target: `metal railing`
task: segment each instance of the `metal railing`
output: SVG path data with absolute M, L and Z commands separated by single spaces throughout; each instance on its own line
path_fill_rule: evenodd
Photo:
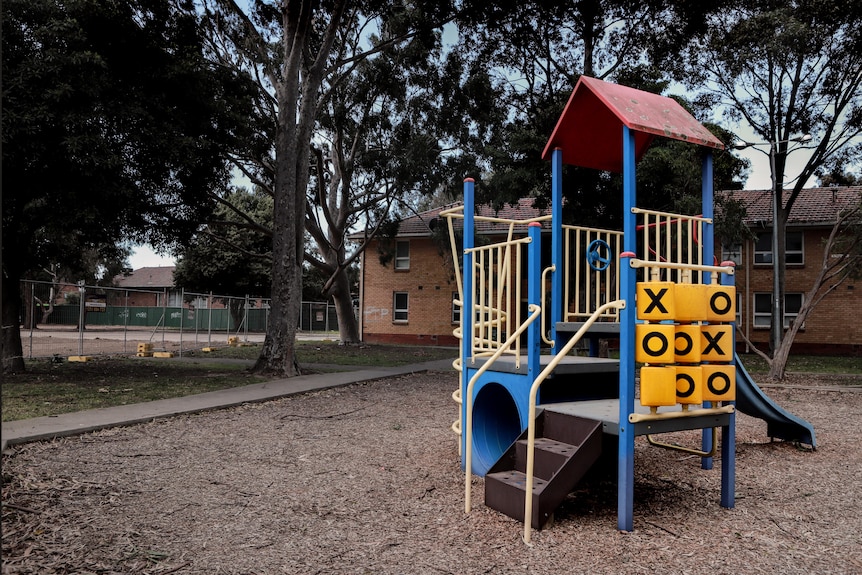
M 592 316 L 595 310 L 607 303 L 619 299 L 619 282 L 618 273 L 620 260 L 619 255 L 622 250 L 623 232 L 585 227 L 563 225 L 564 244 L 563 301 L 565 306 L 562 321 L 582 321 Z M 603 270 L 594 270 L 587 262 L 587 253 L 593 242 L 602 242 L 608 246 L 610 262 Z M 619 322 L 618 309 L 609 307 L 599 316 L 600 320 Z

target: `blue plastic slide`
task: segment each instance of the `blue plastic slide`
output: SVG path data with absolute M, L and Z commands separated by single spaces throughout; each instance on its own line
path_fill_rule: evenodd
M 738 410 L 746 414 L 767 421 L 767 434 L 772 438 L 778 438 L 787 441 L 794 441 L 810 445 L 816 449 L 816 442 L 814 429 L 812 425 L 806 421 L 785 411 L 771 400 L 757 385 L 745 368 L 737 354 L 736 357 L 736 405 Z

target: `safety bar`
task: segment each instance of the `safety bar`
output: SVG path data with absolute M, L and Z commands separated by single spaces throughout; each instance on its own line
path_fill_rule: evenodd
M 626 304 L 625 300 L 618 300 L 604 304 L 596 309 L 587 321 L 582 326 L 551 360 L 534 381 L 530 389 L 528 423 L 528 433 L 526 475 L 524 523 L 524 542 L 529 545 L 531 538 L 532 496 L 534 463 L 536 402 L 539 387 L 549 375 L 596 321 L 606 310 L 613 308 L 620 310 L 625 308 Z
M 632 258 L 628 261 L 631 268 L 659 268 L 721 273 L 734 275 L 735 266 L 713 266 L 698 264 L 688 264 L 673 262 L 649 261 L 636 258 Z
M 479 369 L 471 378 L 467 387 L 466 425 L 465 456 L 465 513 L 470 513 L 471 507 L 472 449 L 472 429 L 473 391 L 476 383 L 481 375 L 490 368 L 503 353 L 506 348 L 512 345 L 534 321 L 542 315 L 542 307 L 534 304 L 529 304 L 530 315 L 525 321 L 507 340 Z

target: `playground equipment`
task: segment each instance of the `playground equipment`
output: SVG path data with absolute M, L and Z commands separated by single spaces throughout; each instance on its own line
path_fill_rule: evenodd
M 465 471 L 465 512 L 471 510 L 471 474 L 485 476 L 485 504 L 524 521 L 524 541 L 530 542 L 531 528 L 540 528 L 595 461 L 610 438 L 617 440 L 618 488 L 618 529 L 633 530 L 634 440 L 640 434 L 659 447 L 678 448 L 656 440 L 658 434 L 682 430 L 702 430 L 701 449 L 682 448 L 701 457 L 704 469 L 711 469 L 721 428 L 721 506 L 734 507 L 735 461 L 735 405 L 738 397 L 748 413 L 768 420 L 770 435 L 814 444 L 813 428 L 775 406 L 757 387 L 734 354 L 735 287 L 732 262 L 714 266 L 712 152 L 723 145 L 674 100 L 583 76 L 579 81 L 543 153 L 552 163 L 552 216 L 518 221 L 475 216 L 473 180 L 464 180 L 464 205 L 441 213 L 448 219 L 454 261 L 464 260 L 456 269 L 462 325 L 454 332 L 461 340 L 461 353 L 454 365 L 460 373 L 460 385 L 452 397 L 460 406 L 460 417 L 451 427 L 460 435 L 460 450 Z M 657 135 L 703 146 L 702 215 L 690 216 L 640 209 L 636 205 L 635 164 Z M 562 225 L 562 163 L 623 173 L 623 231 Z M 475 228 L 483 221 L 509 225 L 507 237 L 498 243 L 477 246 Z M 620 338 L 620 360 L 597 357 L 600 338 Z M 543 268 L 542 229 L 551 228 L 551 249 Z M 456 245 L 455 220 L 463 219 L 463 251 Z M 570 353 L 584 338 L 590 343 L 588 357 Z M 641 363 L 639 397 L 636 405 L 636 363 Z

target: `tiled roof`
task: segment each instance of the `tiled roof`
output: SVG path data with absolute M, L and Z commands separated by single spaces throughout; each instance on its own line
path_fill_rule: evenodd
M 793 224 L 830 224 L 835 221 L 838 210 L 845 210 L 859 202 L 862 195 L 862 186 L 845 186 L 843 187 L 811 188 L 802 190 L 795 201 L 788 223 Z M 719 193 L 729 194 L 742 201 L 747 210 L 746 222 L 750 225 L 771 223 L 772 217 L 771 190 L 733 190 Z M 446 225 L 445 219 L 439 217 L 442 211 L 462 206 L 464 202 L 455 202 L 402 219 L 399 225 L 398 237 L 426 237 L 431 235 L 431 225 L 441 224 Z M 479 206 L 478 215 L 504 219 L 523 220 L 551 214 L 550 208 L 540 209 L 533 207 L 534 198 L 522 198 L 514 205 L 507 204 L 497 212 L 489 205 Z M 506 224 L 479 221 L 475 224 L 477 233 L 485 234 L 506 233 L 509 228 Z M 351 235 L 351 239 L 361 240 L 362 234 L 356 233 Z M 526 226 L 519 226 L 515 229 L 522 234 L 526 232 Z M 542 221 L 543 229 L 550 229 L 550 221 Z M 461 228 L 463 220 L 455 220 L 457 230 Z
M 788 221 L 789 224 L 830 224 L 835 222 L 838 210 L 845 210 L 859 203 L 862 196 L 862 186 L 845 186 L 841 187 L 809 188 L 802 190 L 794 202 Z M 750 190 L 738 191 L 724 192 L 740 200 L 745 205 L 747 213 L 745 220 L 749 225 L 756 223 L 763 223 L 770 224 L 772 220 L 772 195 L 771 190 Z M 785 203 L 789 192 L 788 190 L 785 194 Z
M 446 225 L 445 218 L 439 218 L 442 211 L 462 206 L 464 202 L 454 202 L 441 207 L 426 211 L 401 220 L 398 233 L 398 237 L 416 237 L 429 236 L 431 232 L 431 225 L 441 224 Z M 499 211 L 495 211 L 490 205 L 480 205 L 478 211 L 480 216 L 514 220 L 524 220 L 551 214 L 550 208 L 542 210 L 533 207 L 534 198 L 520 198 L 516 204 L 506 204 Z M 508 232 L 508 224 L 482 221 L 476 221 L 476 233 L 486 234 L 503 233 Z M 463 220 L 457 219 L 455 223 L 457 229 L 461 229 Z M 550 229 L 550 221 L 541 222 L 544 229 Z M 526 226 L 516 226 L 516 230 L 520 232 L 526 232 Z M 430 223 L 435 220 L 435 224 Z
M 129 288 L 169 288 L 174 287 L 174 282 L 173 277 L 175 266 L 161 266 L 159 267 L 143 267 L 133 271 L 132 273 L 126 276 L 122 275 L 114 277 L 114 285 L 118 287 Z

